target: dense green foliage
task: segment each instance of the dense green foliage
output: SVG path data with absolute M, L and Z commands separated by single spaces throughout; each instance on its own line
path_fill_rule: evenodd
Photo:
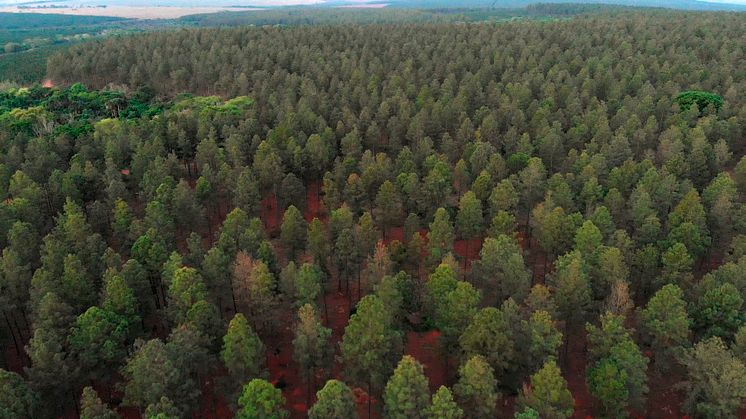
M 723 100 L 721 96 L 711 93 L 699 91 L 687 91 L 678 95 L 675 100 L 684 111 L 689 110 L 691 106 L 696 104 L 701 111 L 710 106 L 714 107 L 717 111 L 721 109 L 723 105 Z
M 513 6 L 501 4 L 497 9 L 486 2 L 482 4 L 464 4 L 459 7 L 440 8 L 437 4 L 432 7 L 413 9 L 407 2 L 393 7 L 367 10 L 338 8 L 283 8 L 255 11 L 225 12 L 184 16 L 177 21 L 188 25 L 207 26 L 236 26 L 251 25 L 259 26 L 340 25 L 394 24 L 410 23 L 423 24 L 457 22 L 475 22 L 520 19 L 546 19 L 571 16 L 580 14 L 604 12 L 626 9 L 619 6 L 596 4 L 517 4 Z
M 113 17 L 95 16 L 77 16 L 57 14 L 22 13 L 0 13 L 0 81 L 12 81 L 22 83 L 40 82 L 45 74 L 45 66 L 48 57 L 71 44 L 100 37 L 133 32 L 156 27 L 158 24 Z
M 745 15 L 616 11 L 551 22 L 428 24 L 190 29 L 103 40 L 72 48 L 49 61 L 49 74 L 64 87 L 11 89 L 0 93 L 0 289 L 6 366 L 22 375 L 2 372 L 4 395 L 12 409 L 44 418 L 75 410 L 72 400 L 83 400 L 88 411 L 103 413 L 123 405 L 156 417 L 198 416 L 218 390 L 238 417 L 283 417 L 301 412 L 319 396 L 311 416 L 355 416 L 356 407 L 389 417 L 495 417 L 520 392 L 518 417 L 564 417 L 575 414 L 619 416 L 631 409 L 663 417 L 655 385 L 670 386 L 692 415 L 729 417 L 743 404 L 744 302 L 746 298 L 746 73 L 742 72 Z M 680 107 L 675 100 L 679 93 L 696 90 L 720 94 L 723 107 Z M 83 391 L 88 386 L 120 386 L 124 395 L 120 403 L 103 392 Z M 572 399 L 585 393 L 595 399 L 574 406 Z M 446 385 L 430 394 L 435 377 Z

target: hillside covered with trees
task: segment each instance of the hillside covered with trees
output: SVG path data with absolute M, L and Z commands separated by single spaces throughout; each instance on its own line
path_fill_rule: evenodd
M 0 417 L 165 418 L 211 417 L 264 418 L 397 418 L 742 417 L 746 395 L 746 61 L 746 14 L 616 10 L 545 22 L 465 23 L 448 22 L 280 27 L 191 28 L 104 39 L 75 45 L 49 59 L 47 73 L 58 88 L 14 88 L 0 94 L 0 302 L 3 308 L 0 367 Z

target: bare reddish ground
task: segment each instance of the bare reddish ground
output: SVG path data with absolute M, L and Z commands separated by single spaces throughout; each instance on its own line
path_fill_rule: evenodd
M 269 233 L 275 232 L 279 227 L 279 217 L 277 207 L 277 201 L 274 194 L 272 193 L 266 195 L 264 199 L 262 199 L 260 209 L 260 217 L 264 223 L 266 231 Z
M 132 407 L 127 407 L 121 406 L 116 409 L 117 412 L 122 418 L 127 419 L 141 419 L 141 416 L 139 412 L 136 408 Z
M 584 328 L 578 328 L 568 332 L 566 337 L 568 344 L 568 349 L 562 363 L 563 375 L 567 381 L 569 390 L 571 391 L 575 401 L 575 411 L 573 415 L 574 418 L 592 418 L 593 410 L 593 400 L 588 390 L 585 378 L 586 374 L 587 351 L 586 344 L 586 333 Z M 560 350 L 565 351 L 563 346 Z
M 519 230 L 519 231 L 515 233 L 515 235 L 518 241 L 520 247 L 525 251 L 527 248 L 527 235 L 525 231 L 521 230 Z
M 392 227 L 387 230 L 384 238 L 383 243 L 388 246 L 391 242 L 395 241 L 404 242 L 405 240 L 404 235 L 404 231 L 403 227 Z
M 282 388 L 283 395 L 286 400 L 286 406 L 292 418 L 303 418 L 308 408 L 306 404 L 306 383 L 298 374 L 298 369 L 293 360 L 292 341 L 293 335 L 292 326 L 294 322 L 291 316 L 292 310 L 282 310 L 288 315 L 283 315 L 279 329 L 274 331 L 273 336 L 265 339 L 265 344 L 267 348 L 267 363 L 270 382 L 274 385 Z
M 42 87 L 49 88 L 53 88 L 54 86 L 54 85 L 51 79 L 48 78 L 42 81 Z
M 23 370 L 26 365 L 26 361 L 23 354 L 19 355 L 16 351 L 15 346 L 12 341 L 12 340 L 9 336 L 3 346 L 4 351 L 4 355 L 7 365 L 8 370 L 23 375 L 24 371 Z M 20 350 L 23 351 L 23 348 Z
M 203 383 L 202 388 L 202 397 L 200 411 L 193 414 L 193 419 L 204 418 L 227 419 L 234 417 L 234 415 L 218 387 L 218 381 L 226 371 L 221 371 L 218 373 L 206 378 Z
M 435 330 L 424 332 L 419 332 L 409 331 L 406 336 L 406 341 L 404 353 L 412 356 L 423 365 L 425 374 L 428 378 L 431 392 L 435 392 L 440 386 L 446 384 L 443 358 L 440 354 L 439 344 L 440 332 Z
M 326 222 L 328 217 L 327 217 L 320 199 L 320 194 L 319 194 L 321 182 L 316 180 L 309 182 L 306 189 L 307 193 L 307 200 L 306 207 L 304 211 L 304 217 L 307 222 L 311 222 L 314 218 L 318 218 L 321 222 Z
M 462 258 L 466 259 L 467 261 L 471 261 L 475 260 L 479 258 L 479 253 L 481 249 L 482 245 L 482 238 L 474 238 L 476 239 L 462 240 L 456 240 L 453 245 L 454 253 Z
M 510 395 L 502 395 L 502 397 L 497 400 L 496 418 L 503 419 L 510 419 L 514 418 L 516 398 L 516 396 Z
M 544 283 L 546 275 L 550 273 L 553 265 L 548 261 L 546 253 L 542 251 L 534 237 L 529 238 L 524 225 L 516 234 L 519 244 L 524 252 L 524 259 L 527 267 L 531 268 L 532 276 L 532 284 Z
M 679 418 L 686 417 L 681 410 L 685 396 L 683 391 L 677 388 L 674 384 L 684 379 L 681 371 L 672 370 L 662 374 L 652 371 L 652 367 L 649 367 L 648 381 L 648 385 L 650 389 L 649 397 L 647 401 L 647 410 L 644 415 L 637 414 L 637 417 L 666 418 Z M 739 416 L 742 418 L 746 416 Z
M 356 305 L 356 300 L 347 296 L 345 292 L 337 292 L 335 288 L 334 290 L 326 293 L 325 300 L 327 307 L 328 317 L 325 318 L 325 326 L 332 329 L 332 343 L 334 346 L 337 361 L 334 365 L 332 371 L 332 377 L 340 380 L 344 380 L 341 363 L 339 362 L 341 354 L 340 349 L 340 343 L 344 334 L 344 330 L 349 321 L 351 306 Z M 376 418 L 380 417 L 378 404 L 379 400 L 370 397 L 365 388 L 351 387 L 355 396 L 359 418 L 368 418 L 368 401 L 370 398 L 371 404 L 371 418 Z M 356 282 L 350 281 L 350 294 L 354 296 L 358 295 Z M 330 278 L 330 287 L 336 288 L 336 278 Z M 324 384 L 320 382 L 319 387 Z
M 713 254 L 703 262 L 700 270 L 702 274 L 715 270 L 723 264 L 723 260 L 724 258 L 722 254 Z

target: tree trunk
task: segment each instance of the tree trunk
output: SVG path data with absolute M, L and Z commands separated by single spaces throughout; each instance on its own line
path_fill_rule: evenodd
M 569 329 L 569 323 L 567 320 L 565 323 L 565 332 L 564 336 L 565 340 L 564 349 L 564 363 L 566 368 L 570 367 L 569 366 L 568 357 L 569 337 L 568 333 Z
M 23 331 L 20 327 L 17 320 L 17 317 L 14 312 L 11 317 L 12 317 L 13 321 L 14 324 L 18 333 L 19 338 L 23 341 L 24 339 L 24 335 Z
M 20 358 L 21 353 L 20 349 L 19 344 L 12 326 L 5 311 L 3 311 L 4 317 L 9 330 L 13 340 L 16 353 Z
M 369 375 L 368 384 L 368 419 L 372 417 L 371 409 L 372 389 L 372 380 Z
M 444 358 L 444 362 L 443 377 L 443 381 L 446 386 L 449 384 L 449 362 L 448 355 L 447 351 L 443 350 Z
M 348 277 L 346 280 L 346 292 L 348 303 L 348 311 L 352 309 L 352 300 L 350 288 L 350 282 Z
M 76 417 L 79 417 L 80 415 L 79 404 L 79 400 L 76 398 L 75 393 L 73 390 L 70 390 L 70 394 L 73 401 L 73 405 L 75 409 Z
M 235 293 L 233 289 L 233 284 L 231 280 L 231 295 L 233 304 L 234 314 L 238 313 L 237 309 L 237 305 L 235 295 Z M 222 314 L 221 312 L 221 316 L 222 318 Z
M 358 268 L 357 277 L 357 282 L 358 294 L 357 301 L 360 301 L 361 297 L 361 276 L 360 271 Z
M 158 290 L 156 285 L 152 279 L 149 280 L 151 287 L 151 293 L 154 299 L 156 305 L 156 309 L 161 309 L 161 304 L 159 295 Z

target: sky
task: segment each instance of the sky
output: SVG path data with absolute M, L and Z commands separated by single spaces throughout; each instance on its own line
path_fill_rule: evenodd
M 191 7 L 206 7 L 215 6 L 219 7 L 230 6 L 257 6 L 261 7 L 276 6 L 299 5 L 309 5 L 332 2 L 338 2 L 341 0 L 44 0 L 43 2 L 38 0 L 0 0 L 0 5 L 15 5 L 27 3 L 35 3 L 32 5 L 37 6 L 41 3 L 70 6 L 91 5 L 134 6 L 168 6 Z M 699 1 L 716 3 L 746 5 L 746 0 L 697 0 Z M 346 0 L 350 3 L 355 2 L 374 2 L 378 3 L 385 2 L 385 0 Z M 454 6 L 459 5 L 463 1 L 457 0 L 453 0 Z M 614 0 L 608 0 L 612 4 Z M 538 3 L 543 0 L 537 0 Z

